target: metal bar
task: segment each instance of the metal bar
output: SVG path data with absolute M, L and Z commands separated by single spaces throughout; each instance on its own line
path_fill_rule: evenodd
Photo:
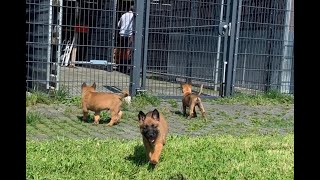
M 47 67 L 45 68 L 47 68 L 46 72 L 47 70 L 46 81 L 47 81 L 46 84 L 46 89 L 49 89 L 50 87 L 50 74 L 51 74 L 50 70 L 51 54 L 51 46 L 52 30 L 52 14 L 53 16 L 52 9 L 53 7 L 52 6 L 53 0 L 50 0 L 49 3 L 49 13 L 48 30 L 48 44 L 47 48 L 48 46 L 47 55 Z
M 228 45 L 228 35 L 226 32 L 224 36 L 223 54 L 223 63 L 221 63 L 221 68 L 222 72 L 221 79 L 221 86 L 219 90 L 219 95 L 223 97 L 225 96 L 225 92 L 226 88 L 225 83 L 225 79 L 226 73 L 225 75 L 226 70 L 227 60 Z M 230 11 L 231 7 L 231 0 L 227 0 L 227 4 L 226 17 L 227 18 L 226 21 L 229 21 Z
M 131 83 L 129 89 L 130 95 L 133 96 L 137 93 L 136 92 L 140 87 L 140 75 L 142 54 L 141 49 L 142 49 L 143 27 L 143 22 L 144 2 L 141 0 L 137 0 L 134 7 L 136 13 L 134 15 L 134 40 L 133 65 L 132 70 L 130 74 L 130 81 Z
M 239 39 L 240 26 L 241 26 L 240 22 L 241 20 L 242 4 L 242 0 L 237 0 L 239 1 L 238 4 L 237 22 L 235 26 L 233 27 L 236 27 L 235 42 L 234 58 L 233 65 L 232 79 L 231 90 L 231 94 L 229 95 L 234 95 L 234 90 L 236 74 L 236 70 L 238 57 L 238 53 Z M 241 82 L 244 82 L 245 72 L 246 54 L 247 49 L 245 49 L 245 57 L 243 73 L 243 81 Z
M 234 61 L 233 57 L 234 53 L 235 35 L 235 28 L 231 28 L 230 36 L 228 42 L 228 53 L 227 68 L 226 73 L 225 92 L 225 96 L 229 96 L 232 95 L 232 90 L 233 86 L 232 81 L 233 69 Z M 231 6 L 232 4 L 231 22 L 231 27 L 236 27 L 237 11 L 239 1 L 237 0 L 233 0 Z
M 292 12 L 292 6 L 293 0 L 287 0 L 286 3 L 285 25 L 283 40 L 284 41 L 283 50 L 283 56 L 281 64 L 281 70 L 292 69 L 293 59 L 294 58 L 286 58 L 289 56 L 288 53 L 290 46 L 292 42 L 290 42 L 290 23 Z M 285 83 L 289 81 L 290 82 L 291 76 L 291 72 L 289 71 L 282 71 L 281 74 L 281 81 L 280 92 L 283 93 L 290 93 L 290 83 L 289 83 Z
M 114 10 L 113 9 L 112 16 L 113 16 L 112 19 L 113 20 L 112 23 L 113 21 L 112 25 L 113 23 L 112 28 L 112 43 L 111 41 L 112 47 L 111 56 L 112 58 L 114 54 L 115 44 L 116 38 L 115 40 L 116 36 L 116 23 L 114 22 L 117 22 L 116 17 L 116 12 L 118 0 L 114 0 L 113 2 L 113 6 Z M 112 60 L 115 61 L 115 60 L 116 59 Z
M 246 68 L 247 54 L 246 55 L 247 51 L 247 46 L 245 49 L 244 61 L 243 64 L 242 72 L 243 70 L 242 75 L 242 80 L 241 83 L 243 87 L 245 83 L 245 78 Z M 237 40 L 236 45 L 237 50 L 238 48 L 238 44 L 237 44 L 239 40 Z M 235 55 L 237 52 L 236 50 Z M 238 53 L 237 55 L 239 55 Z
M 56 84 L 56 90 L 59 90 L 60 86 L 60 72 L 61 68 L 60 66 L 61 58 L 61 54 L 62 38 L 62 26 L 63 10 L 63 1 L 61 0 L 59 2 L 59 6 L 58 23 L 58 39 L 57 56 L 57 67 Z
M 215 72 L 214 79 L 215 77 L 214 84 L 214 90 L 217 91 L 218 76 L 219 74 L 219 66 L 221 46 L 221 35 L 219 35 L 217 45 L 217 57 L 215 67 Z M 222 22 L 223 18 L 224 2 L 224 0 L 221 1 L 220 12 L 220 23 Z
M 148 50 L 149 32 L 149 27 L 150 9 L 150 1 L 148 0 L 146 2 L 145 20 L 145 24 L 144 39 L 144 47 L 143 62 L 142 73 L 142 77 L 141 88 L 144 89 L 145 89 L 146 85 L 146 78 L 147 68 L 148 54 Z

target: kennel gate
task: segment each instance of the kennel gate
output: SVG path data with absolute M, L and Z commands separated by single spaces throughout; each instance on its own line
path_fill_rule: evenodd
M 293 17 L 293 0 L 265 0 L 261 1 L 249 0 L 152 0 L 148 1 L 122 0 L 27 0 L 26 21 L 27 28 L 26 77 L 27 89 L 60 89 L 64 87 L 73 95 L 79 95 L 82 82 L 92 83 L 96 82 L 99 91 L 110 91 L 117 92 L 122 89 L 130 89 L 131 95 L 135 95 L 139 91 L 146 91 L 153 95 L 165 97 L 181 97 L 180 83 L 191 82 L 195 91 L 199 91 L 199 85 L 204 84 L 203 97 L 231 96 L 237 87 L 263 91 L 275 87 L 286 93 L 293 93 L 293 25 L 291 24 Z M 118 28 L 116 24 L 121 15 L 127 11 L 130 5 L 134 5 L 134 40 L 131 48 L 133 64 L 125 63 L 121 65 L 132 68 L 130 74 L 117 71 L 118 64 L 114 59 L 114 50 L 118 48 L 117 40 Z M 68 41 L 70 45 L 77 32 L 78 41 L 73 45 L 77 51 L 71 52 L 77 55 L 69 60 L 78 68 L 61 67 L 61 57 Z M 269 46 L 262 45 L 256 46 L 257 39 L 263 44 L 269 44 Z M 264 57 L 257 60 L 249 59 L 249 57 Z M 261 30 L 256 28 L 257 24 L 266 29 Z M 267 32 L 265 36 L 258 37 L 262 32 Z M 267 49 L 262 54 L 260 49 Z M 248 32 L 253 37 L 247 36 Z M 260 18 L 259 23 L 255 20 Z

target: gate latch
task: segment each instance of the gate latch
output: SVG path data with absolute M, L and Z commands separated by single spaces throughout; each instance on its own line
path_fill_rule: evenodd
M 229 37 L 231 34 L 231 23 L 228 24 L 227 22 L 221 22 L 219 25 L 219 35 L 224 36 L 227 31 Z

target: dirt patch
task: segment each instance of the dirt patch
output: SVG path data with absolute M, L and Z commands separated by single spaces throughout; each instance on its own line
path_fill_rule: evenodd
M 198 117 L 188 120 L 181 113 L 181 105 L 180 100 L 176 100 L 177 106 L 173 105 L 167 101 L 162 101 L 160 105 L 156 106 L 149 105 L 140 110 L 147 112 L 156 108 L 165 115 L 169 125 L 169 134 L 174 135 L 185 135 L 194 136 L 223 134 L 240 135 L 255 133 L 261 134 L 276 133 L 293 133 L 294 116 L 294 105 L 251 106 L 240 104 L 219 104 L 212 102 L 203 102 L 207 114 L 207 118 L 203 119 L 198 112 Z M 37 139 L 39 140 L 50 139 L 62 136 L 68 138 L 97 138 L 101 139 L 110 138 L 130 139 L 141 138 L 138 126 L 137 117 L 138 112 L 136 108 L 131 107 L 127 107 L 119 124 L 112 127 L 106 127 L 108 119 L 103 119 L 99 125 L 92 125 L 92 121 L 86 122 L 81 121 L 82 113 L 80 108 L 74 105 L 56 104 L 48 105 L 42 104 L 38 104 L 31 107 L 27 107 L 27 111 L 37 112 L 41 114 L 41 119 L 38 123 L 27 124 L 27 139 Z

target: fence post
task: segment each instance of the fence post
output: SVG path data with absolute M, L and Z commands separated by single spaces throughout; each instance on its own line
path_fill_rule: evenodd
M 141 88 L 144 89 L 145 89 L 146 84 L 146 80 L 147 62 L 148 44 L 149 26 L 150 8 L 150 0 L 147 0 L 146 3 L 145 21 L 144 29 L 145 27 L 144 34 L 144 43 L 143 47 L 144 51 L 143 57 L 142 74 Z
M 48 41 L 47 48 L 48 48 L 47 52 L 47 56 L 46 73 L 46 89 L 48 90 L 50 87 L 50 73 L 51 57 L 52 53 L 51 52 L 52 34 L 52 19 L 53 14 L 52 12 L 53 4 L 52 0 L 50 0 L 49 3 L 49 13 L 48 30 Z
M 144 7 L 145 5 L 143 0 L 136 0 L 135 3 L 134 7 L 135 11 L 134 18 L 134 30 L 133 34 L 134 34 L 133 55 L 133 66 L 130 75 L 130 85 L 129 89 L 130 93 L 131 96 L 135 96 L 136 92 L 140 87 L 140 74 L 141 66 L 142 54 L 143 26 L 143 18 Z
M 234 57 L 233 57 L 235 50 L 234 52 L 235 45 L 236 25 L 238 4 L 240 2 L 237 0 L 232 0 L 230 6 L 231 4 L 232 8 L 230 14 L 231 20 L 229 24 L 229 35 L 227 53 L 227 59 L 226 74 L 226 78 L 225 87 L 224 96 L 231 96 L 233 91 L 234 86 L 233 81 L 234 75 L 233 77 L 234 69 Z
M 62 42 L 62 32 L 63 10 L 63 1 L 59 1 L 59 5 L 58 18 L 58 44 L 56 57 L 57 59 L 57 63 L 56 68 L 57 66 L 56 84 L 56 90 L 59 90 L 60 86 L 60 74 L 61 68 L 60 70 L 61 56 L 61 49 L 63 45 Z
M 237 7 L 238 5 L 237 11 L 239 12 L 234 12 L 235 15 L 236 13 L 236 22 L 234 24 L 235 29 L 236 27 L 235 38 L 235 44 L 234 53 L 233 68 L 231 84 L 231 90 L 230 94 L 231 96 L 234 95 L 235 83 L 236 76 L 236 72 L 238 56 L 238 55 L 239 37 L 241 16 L 242 8 L 242 0 L 238 0 Z M 242 84 L 244 81 L 245 65 L 246 61 L 245 60 L 244 65 L 243 79 Z M 245 57 L 247 53 L 245 49 Z
M 292 77 L 290 76 L 292 75 L 293 59 L 292 55 L 293 49 L 293 38 L 294 40 L 292 26 L 293 21 L 292 20 L 293 12 L 292 12 L 294 0 L 288 0 L 286 1 L 285 12 L 285 20 L 284 25 L 285 25 L 284 29 L 283 42 L 283 56 L 281 62 L 281 69 L 280 76 L 281 80 L 280 85 L 280 92 L 283 93 L 290 93 L 291 89 L 290 87 L 292 82 L 291 81 Z

